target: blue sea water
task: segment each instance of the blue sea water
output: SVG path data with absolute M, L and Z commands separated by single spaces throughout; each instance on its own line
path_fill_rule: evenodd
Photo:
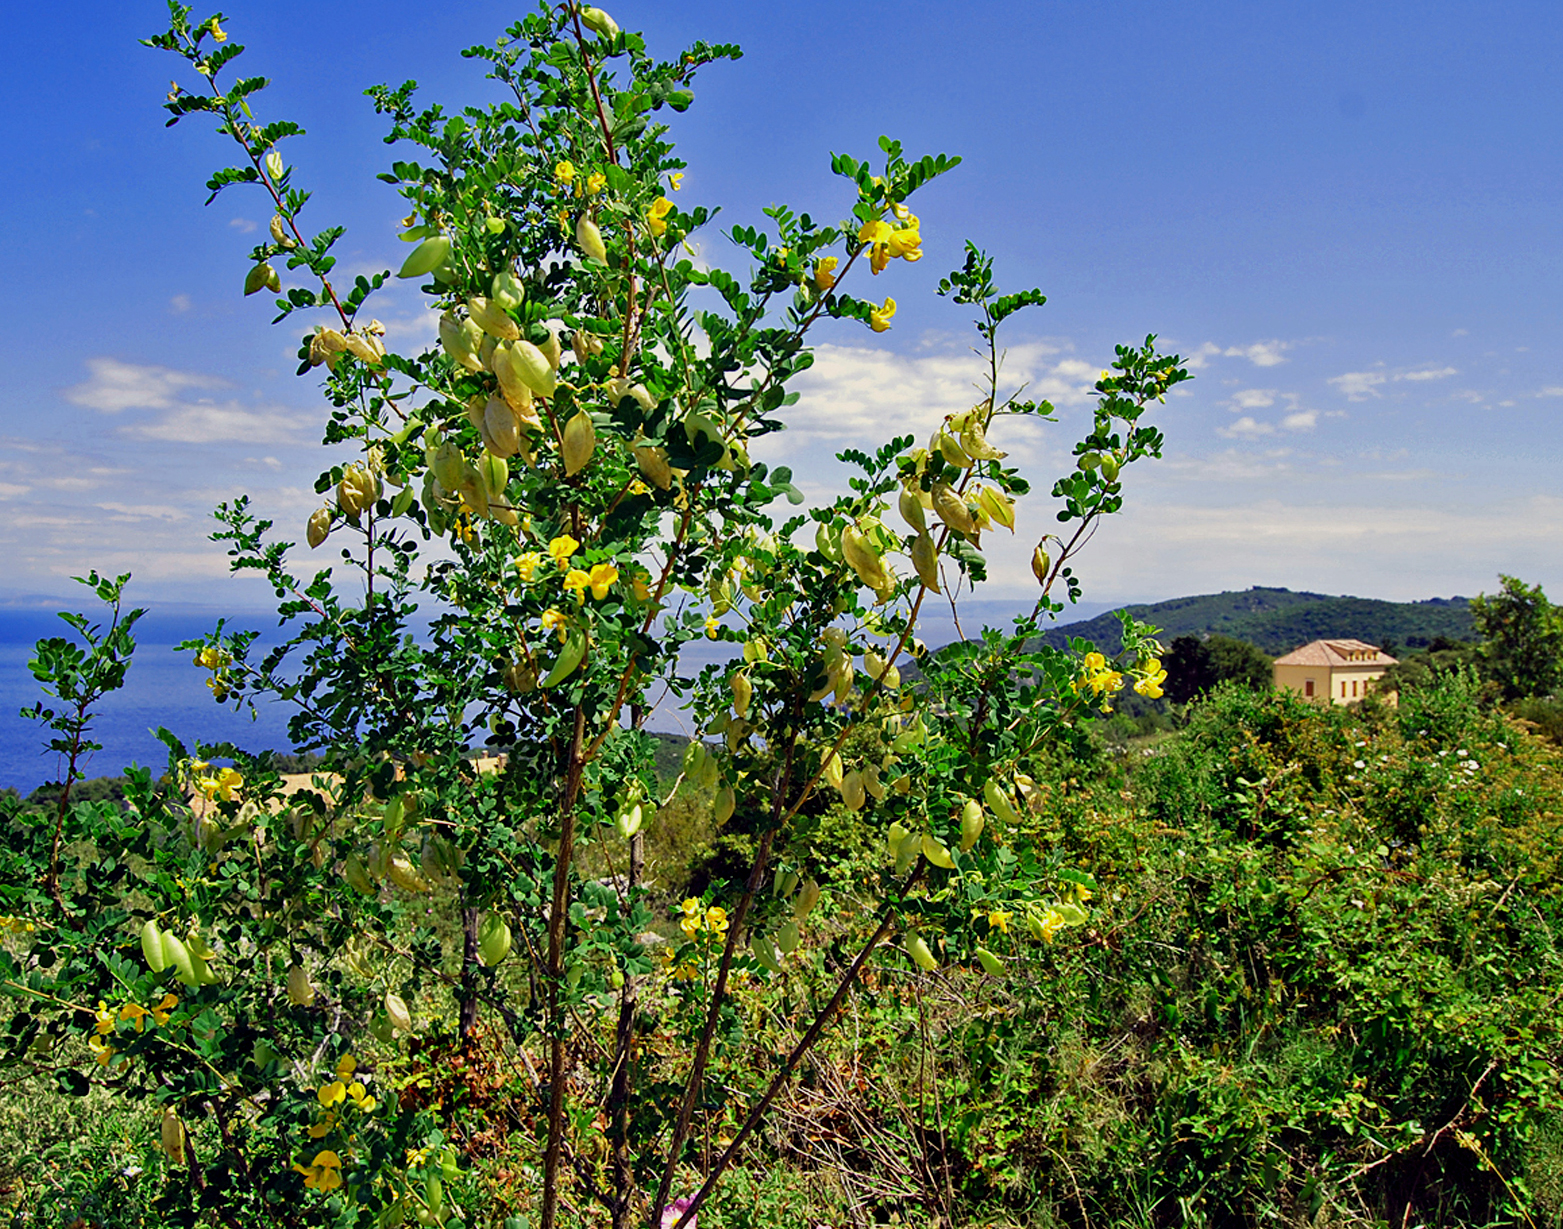
M 136 628 L 137 648 L 123 689 L 103 700 L 90 737 L 104 746 L 84 768 L 87 776 L 117 775 L 132 763 L 162 771 L 167 765 L 168 751 L 154 734 L 159 725 L 167 728 L 191 748 L 197 742 L 229 741 L 251 751 L 292 749 L 286 729 L 292 708 L 279 702 L 263 702 L 254 715 L 217 704 L 205 684 L 208 673 L 194 666 L 192 653 L 173 649 L 174 644 L 210 633 L 219 618 L 218 612 L 175 607 L 152 610 Z M 42 749 L 49 736 L 39 723 L 19 717 L 19 710 L 44 698 L 28 667 L 37 638 L 75 634 L 49 610 L 0 608 L 0 788 L 13 787 L 24 793 L 63 774 L 64 766 L 56 755 Z M 1017 600 L 963 603 L 962 623 L 969 636 L 984 623 L 1003 627 L 1024 605 Z M 691 728 L 675 697 L 661 696 L 648 725 L 652 729 L 689 733 Z M 731 654 L 732 646 L 698 641 L 686 648 L 683 664 L 686 673 Z M 932 647 L 957 637 L 947 611 L 933 608 L 920 632 Z M 230 618 L 230 627 L 260 631 L 262 646 L 276 629 L 276 616 L 264 612 Z M 1109 607 L 1100 603 L 1084 603 L 1065 614 L 1067 622 L 1091 617 Z

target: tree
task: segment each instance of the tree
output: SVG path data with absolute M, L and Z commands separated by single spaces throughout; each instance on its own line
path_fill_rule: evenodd
M 1036 544 L 1037 604 L 1008 631 L 987 630 L 929 662 L 920 688 L 899 685 L 928 597 L 957 601 L 985 579 L 984 535 L 1013 529 L 1015 503 L 1032 489 L 995 441 L 1053 418 L 1003 382 L 998 329 L 1041 292 L 1000 293 L 990 258 L 972 243 L 938 293 L 974 313 L 986 381 L 975 405 L 940 421 L 924 444 L 907 434 L 840 456 L 858 469 L 848 494 L 809 508 L 788 471 L 752 459 L 753 443 L 783 427 L 821 318 L 889 330 L 896 300 L 848 293 L 922 251 L 912 196 L 960 159 L 908 156 L 886 136 L 872 162 L 836 154 L 844 217 L 828 225 L 779 204 L 725 232 L 747 270 L 698 267 L 684 248 L 716 210 L 684 199 L 667 121 L 692 105 L 696 71 L 740 52 L 700 42 L 664 62 L 596 7 L 545 5 L 470 56 L 509 94 L 502 103 L 453 109 L 415 104 L 413 83 L 369 91 L 403 153 L 382 176 L 405 198 L 406 277 L 440 315 L 438 346 L 397 354 L 365 309 L 391 272 L 339 280 L 332 251 L 343 229 L 305 230 L 306 192 L 282 153 L 298 125 L 255 118 L 266 79 L 229 74 L 242 48 L 174 2 L 169 30 L 147 41 L 187 62 L 196 88 L 169 96 L 173 120 L 205 115 L 238 153 L 206 186 L 261 193 L 273 215 L 243 287 L 273 293 L 279 321 L 305 312 L 299 373 L 321 381 L 331 411 L 306 543 L 336 555 L 308 572 L 243 498 L 217 510 L 234 566 L 266 576 L 290 636 L 259 660 L 253 633 L 220 625 L 191 648 L 219 703 L 291 703 L 294 743 L 321 756 L 314 789 L 283 795 L 276 758 L 231 745 L 186 747 L 166 731 L 177 799 L 132 774 L 125 813 L 82 803 L 49 832 L 21 815 L 0 869 L 0 910 L 39 922 L 0 992 L 28 1003 L 1 1062 L 91 1032 L 92 1057 L 60 1078 L 71 1092 L 110 1078 L 159 1106 L 170 1202 L 216 1222 L 351 1226 L 438 1225 L 479 1198 L 470 1175 L 478 1137 L 517 1139 L 527 1210 L 547 1229 L 590 1202 L 616 1227 L 690 1222 L 870 963 L 895 960 L 917 977 L 952 959 L 1003 969 L 1002 954 L 1084 923 L 1093 882 L 1027 833 L 1028 767 L 1049 741 L 1128 684 L 1155 693 L 1159 646 L 1130 619 L 1113 662 L 1088 645 L 1026 648 L 1077 587 L 1074 554 L 1123 502 L 1123 471 L 1163 446 L 1147 415 L 1188 372 L 1152 338 L 1117 350 L 1072 468 L 1051 486 L 1067 531 Z M 660 920 L 644 878 L 644 825 L 683 790 L 748 837 L 741 862 Z M 857 926 L 832 945 L 830 990 L 808 1005 L 782 1062 L 744 1066 L 750 1024 L 789 1013 L 788 964 L 831 899 Z M 820 823 L 832 807 L 858 813 L 884 837 L 872 875 L 837 879 Z M 661 788 L 644 717 L 666 690 L 680 696 L 695 728 L 672 793 Z M 62 695 L 77 695 L 81 658 L 60 650 L 38 667 Z M 680 649 L 707 638 L 728 651 L 694 675 L 680 667 Z M 466 752 L 475 739 L 508 759 L 504 773 L 480 773 Z M 503 1110 L 484 1074 L 502 1061 L 518 1075 Z M 675 936 L 659 960 L 640 938 L 659 919 Z M 67 850 L 88 848 L 103 864 L 89 875 Z M 185 1126 L 213 1123 L 197 1152 Z
M 1186 704 L 1212 689 L 1217 683 L 1230 680 L 1254 690 L 1265 690 L 1272 682 L 1272 660 L 1255 645 L 1214 632 L 1202 638 L 1191 635 L 1177 637 L 1171 642 L 1163 663 L 1167 671 L 1166 696 L 1175 703 Z
M 1506 700 L 1551 695 L 1563 680 L 1563 612 L 1549 602 L 1540 584 L 1528 585 L 1517 577 L 1501 574 L 1501 590 L 1490 598 L 1485 593 L 1471 600 L 1472 613 L 1482 640 L 1480 651 L 1484 673 L 1501 687 Z

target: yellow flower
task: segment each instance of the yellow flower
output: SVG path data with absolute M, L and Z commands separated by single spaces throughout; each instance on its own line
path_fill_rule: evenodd
M 1057 909 L 1049 908 L 1043 916 L 1041 927 L 1042 938 L 1047 942 L 1052 942 L 1056 932 L 1066 924 L 1064 917 Z
M 327 1108 L 340 1103 L 345 1099 L 346 1091 L 343 1081 L 338 1079 L 320 1087 L 317 1091 L 317 1099 L 322 1106 Z
M 995 909 L 989 913 L 988 918 L 990 927 L 1008 935 L 1009 920 L 1013 917 L 1013 912 L 1000 909 Z
M 318 1140 L 329 1134 L 336 1124 L 338 1116 L 333 1112 L 323 1116 L 309 1127 L 307 1132 L 310 1138 Z
M 671 189 L 676 192 L 681 190 L 682 181 L 684 177 L 684 172 L 672 172 L 669 177 Z
M 198 667 L 215 671 L 230 663 L 231 657 L 224 650 L 209 646 L 198 651 L 195 662 Z
M 197 783 L 198 787 L 208 800 L 232 801 L 235 791 L 242 787 L 243 781 L 242 775 L 232 767 L 227 767 L 220 770 L 215 776 L 198 778 Z
M 858 234 L 859 243 L 877 246 L 886 243 L 895 229 L 883 220 L 875 220 L 863 225 Z
M 685 917 L 678 923 L 688 939 L 693 939 L 696 933 L 701 928 L 701 920 L 698 915 L 691 917 Z
M 150 1012 L 155 1025 L 162 1026 L 169 1024 L 170 1012 L 178 1005 L 179 999 L 173 994 L 168 992 L 157 1006 L 153 1007 Z
M 719 934 L 725 933 L 729 926 L 729 922 L 725 908 L 718 906 L 712 906 L 706 910 L 705 919 L 707 927 Z
M 143 1032 L 145 1019 L 150 1013 L 138 1004 L 131 1002 L 121 1007 L 118 1018 L 123 1021 L 132 1021 L 137 1032 Z
M 542 557 L 539 551 L 528 551 L 516 558 L 513 562 L 523 583 L 531 583 L 534 579 Z
M 597 600 L 602 600 L 607 596 L 609 588 L 619 577 L 619 570 L 612 563 L 599 563 L 592 567 L 589 577 L 592 595 Z
M 1075 894 L 1079 902 L 1083 904 L 1091 899 L 1094 894 L 1082 884 L 1078 883 L 1074 885 Z
M 586 183 L 586 191 L 588 195 L 594 196 L 600 193 L 606 185 L 606 175 L 601 172 L 594 172 L 588 176 Z
M 644 602 L 652 599 L 653 594 L 645 574 L 638 570 L 633 574 L 631 582 L 633 595 L 636 600 Z
M 565 640 L 567 632 L 568 617 L 556 608 L 549 608 L 541 617 L 541 624 L 544 631 L 557 629 L 561 643 Z
M 698 898 L 687 898 L 681 903 L 680 908 L 682 913 L 687 916 L 697 916 L 701 911 L 701 904 Z
M 107 1068 L 111 1063 L 116 1052 L 102 1037 L 95 1034 L 89 1038 L 89 1046 L 93 1052 L 95 1061 L 101 1066 Z
M 707 637 L 714 640 L 718 637 L 720 625 L 719 621 L 714 617 L 708 616 L 705 623 L 705 633 Z
M 1090 652 L 1085 657 L 1083 663 L 1087 671 L 1098 671 L 1104 668 L 1106 663 L 1105 658 L 1100 652 Z
M 326 1193 L 342 1186 L 341 1167 L 342 1161 L 336 1152 L 329 1150 L 323 1150 L 317 1153 L 309 1168 L 294 1163 L 294 1170 L 305 1175 L 305 1187 L 315 1189 Z
M 344 1054 L 339 1060 L 335 1070 L 339 1080 L 346 1081 L 355 1073 L 358 1065 L 355 1057 L 350 1054 Z
M 890 256 L 902 258 L 910 263 L 918 260 L 922 257 L 920 232 L 914 228 L 909 227 L 893 231 L 886 245 Z
M 567 574 L 563 583 L 566 591 L 573 594 L 578 605 L 583 603 L 586 588 L 591 584 L 591 578 L 588 572 L 573 567 Z
M 820 259 L 815 263 L 813 276 L 816 286 L 822 291 L 827 291 L 833 288 L 837 280 L 834 271 L 839 262 L 838 257 L 828 256 Z
M 882 307 L 870 310 L 870 326 L 873 331 L 882 333 L 890 328 L 890 321 L 896 313 L 897 307 L 895 300 L 887 297 Z
M 570 535 L 564 534 L 550 541 L 547 547 L 548 554 L 552 557 L 561 569 L 567 568 L 569 559 L 580 548 L 580 543 Z
M 647 216 L 648 228 L 654 236 L 660 236 L 665 233 L 667 226 L 666 216 L 674 207 L 672 202 L 665 197 L 659 197 L 648 209 Z
M 105 1001 L 100 1000 L 96 1012 L 96 1033 L 101 1036 L 111 1035 L 115 1030 L 115 1017 L 113 1012 L 108 1009 Z
M 558 163 L 555 168 L 554 175 L 557 180 L 567 185 L 573 182 L 576 176 L 576 170 L 570 161 L 566 160 Z
M 220 29 L 217 17 L 213 17 L 210 21 L 209 26 L 210 31 L 215 41 L 219 43 L 225 42 L 228 36 L 225 32 Z

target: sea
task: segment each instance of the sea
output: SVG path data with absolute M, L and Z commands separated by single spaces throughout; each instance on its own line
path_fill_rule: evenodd
M 205 683 L 209 673 L 193 664 L 194 653 L 174 646 L 212 631 L 221 613 L 213 609 L 174 604 L 151 607 L 135 629 L 137 647 L 123 688 L 101 701 L 89 736 L 103 746 L 82 769 L 86 776 L 119 776 L 129 765 L 142 765 L 160 773 L 168 767 L 168 750 L 155 734 L 161 725 L 193 749 L 196 743 L 230 742 L 252 752 L 294 750 L 286 730 L 292 707 L 278 701 L 262 701 L 253 711 L 216 703 Z M 62 758 L 44 748 L 50 734 L 39 722 L 21 717 L 19 711 L 40 701 L 59 707 L 44 694 L 29 668 L 37 639 L 76 635 L 50 608 L 0 607 L 0 787 L 27 793 L 64 775 Z M 1003 626 L 1030 605 L 1019 598 L 966 602 L 961 607 L 961 628 L 970 636 L 983 625 Z M 259 653 L 282 638 L 274 613 L 228 614 L 228 628 L 259 631 Z M 688 734 L 692 728 L 676 697 L 660 695 L 647 727 Z M 919 633 L 928 645 L 935 648 L 958 637 L 948 608 L 935 608 L 926 616 Z M 701 641 L 689 646 L 681 663 L 687 673 L 727 656 L 732 646 Z M 1061 616 L 1066 623 L 1087 619 L 1113 607 L 1102 603 L 1081 603 Z

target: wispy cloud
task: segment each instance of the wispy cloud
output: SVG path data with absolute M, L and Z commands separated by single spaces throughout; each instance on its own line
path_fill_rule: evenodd
M 185 390 L 226 388 L 226 381 L 214 376 L 178 371 L 166 367 L 128 363 L 109 357 L 97 357 L 85 362 L 91 377 L 85 382 L 65 389 L 65 397 L 72 403 L 109 413 L 117 413 L 130 409 L 168 409 L 174 407 Z
M 1458 374 L 1458 369 L 1451 366 L 1447 366 L 1440 368 L 1429 368 L 1410 371 L 1398 374 L 1393 378 L 1397 380 L 1416 381 L 1428 381 L 1446 378 Z
M 1271 389 L 1245 389 L 1235 393 L 1231 399 L 1235 408 L 1242 409 L 1251 409 L 1264 408 L 1274 404 L 1277 394 L 1277 390 Z
M 1225 427 L 1217 427 L 1217 434 L 1225 438 L 1257 438 L 1275 434 L 1275 427 L 1272 423 L 1258 421 L 1254 417 L 1245 415 Z
M 183 405 L 154 421 L 127 426 L 123 430 L 126 435 L 143 439 L 186 444 L 286 444 L 301 445 L 310 442 L 307 432 L 311 421 L 308 416 L 274 407 L 249 409 L 230 401 L 222 404 L 201 403 Z
M 1275 339 L 1245 345 L 1229 347 L 1222 352 L 1226 357 L 1239 357 L 1246 358 L 1256 366 L 1267 367 L 1278 365 L 1287 361 L 1284 352 L 1293 348 L 1295 343 Z
M 1378 388 L 1386 382 L 1387 376 L 1381 372 L 1349 372 L 1329 379 L 1328 383 L 1334 386 L 1350 400 L 1357 401 L 1380 396 Z
M 1282 425 L 1286 430 L 1296 431 L 1311 430 L 1316 427 L 1319 416 L 1318 411 L 1311 410 L 1293 412 L 1282 419 Z

